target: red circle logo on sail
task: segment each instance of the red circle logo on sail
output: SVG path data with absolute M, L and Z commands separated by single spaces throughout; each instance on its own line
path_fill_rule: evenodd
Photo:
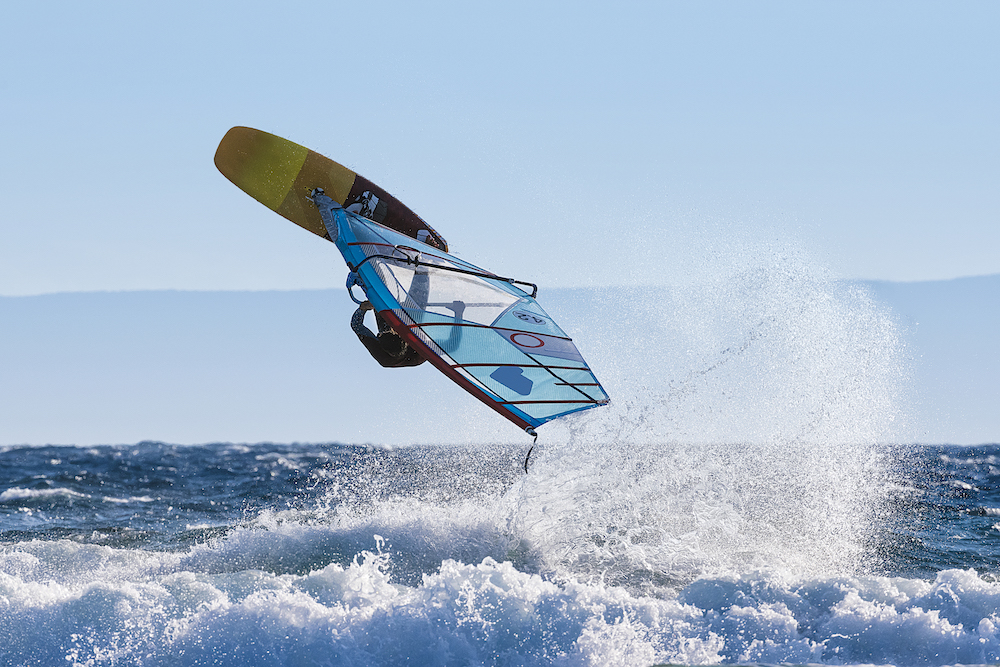
M 538 348 L 544 346 L 544 341 L 533 335 L 526 333 L 519 332 L 510 335 L 510 341 L 522 347 L 531 348 Z

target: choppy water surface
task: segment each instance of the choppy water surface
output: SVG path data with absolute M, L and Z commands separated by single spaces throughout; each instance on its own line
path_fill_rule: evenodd
M 640 462 L 577 451 L 581 466 L 564 467 L 567 451 L 543 451 L 526 477 L 520 469 L 522 448 L 381 448 L 330 445 L 176 446 L 146 443 L 128 447 L 11 447 L 0 453 L 0 626 L 3 662 L 10 664 L 619 664 L 750 662 L 939 664 L 991 662 L 1000 659 L 1000 447 L 892 447 L 864 452 L 883 471 L 877 507 L 845 507 L 836 490 L 807 486 L 788 471 L 838 463 L 819 449 L 801 449 L 783 471 L 759 448 L 732 445 L 694 448 L 664 445 Z M 739 478 L 767 468 L 767 479 Z M 618 474 L 634 482 L 624 491 Z

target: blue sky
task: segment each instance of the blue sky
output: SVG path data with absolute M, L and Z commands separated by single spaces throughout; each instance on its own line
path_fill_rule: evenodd
M 551 286 L 676 283 L 698 273 L 702 258 L 778 241 L 800 248 L 843 277 L 916 281 L 1000 272 L 1000 20 L 996 2 L 550 3 L 208 3 L 15 3 L 5 8 L 0 41 L 0 128 L 4 158 L 0 164 L 0 295 L 139 289 L 283 289 L 340 286 L 345 272 L 336 251 L 247 198 L 217 173 L 211 160 L 219 140 L 231 125 L 256 126 L 307 145 L 373 179 L 428 219 L 463 257 L 499 272 Z

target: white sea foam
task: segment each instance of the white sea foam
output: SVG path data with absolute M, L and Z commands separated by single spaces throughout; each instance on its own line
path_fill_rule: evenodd
M 155 498 L 148 496 L 132 496 L 128 498 L 119 498 L 108 496 L 103 496 L 102 501 L 117 504 L 144 503 L 155 502 Z
M 695 579 L 669 598 L 644 596 L 602 582 L 554 581 L 487 557 L 476 564 L 446 559 L 411 585 L 395 581 L 393 545 L 384 553 L 361 552 L 343 565 L 334 563 L 298 574 L 222 567 L 233 540 L 245 546 L 247 535 L 262 532 L 260 527 L 242 529 L 226 540 L 182 554 L 121 550 L 64 542 L 29 542 L 0 552 L 0 592 L 6 612 L 0 616 L 0 630 L 7 639 L 0 655 L 7 662 L 84 665 L 118 664 L 171 665 L 231 664 L 602 665 L 649 665 L 659 662 L 690 664 L 728 662 L 866 663 L 906 665 L 987 663 L 1000 659 L 1000 584 L 984 580 L 972 571 L 944 570 L 933 581 L 865 576 L 801 577 L 762 572 Z M 324 547 L 314 527 L 312 540 L 278 529 L 272 538 L 288 552 Z
M 0 493 L 0 502 L 6 502 L 24 500 L 59 497 L 74 498 L 84 498 L 90 496 L 65 488 L 26 489 L 17 487 L 12 487 Z

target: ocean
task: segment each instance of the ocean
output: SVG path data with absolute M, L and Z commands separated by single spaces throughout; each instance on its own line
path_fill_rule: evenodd
M 373 447 L 332 444 L 174 445 L 150 442 L 127 446 L 5 447 L 0 454 L 0 659 L 4 665 L 604 665 L 786 663 L 932 665 L 1000 662 L 1000 446 L 849 446 L 661 445 L 638 448 L 560 445 L 533 452 L 528 475 L 523 471 L 524 446 Z

